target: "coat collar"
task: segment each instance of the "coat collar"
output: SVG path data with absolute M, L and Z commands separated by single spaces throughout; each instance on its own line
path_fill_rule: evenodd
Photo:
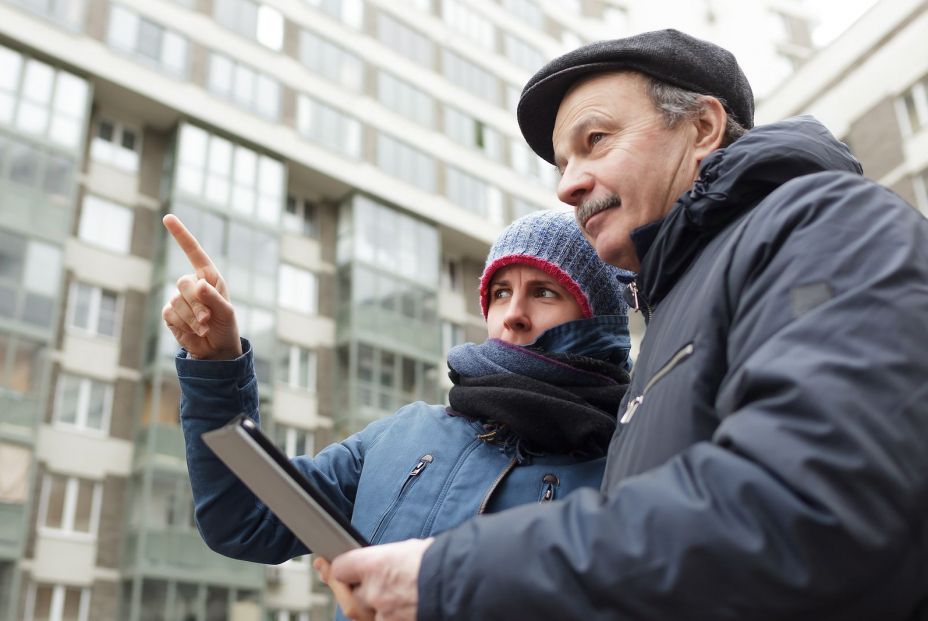
M 861 174 L 861 166 L 844 144 L 836 140 L 824 126 L 811 116 L 803 116 L 755 128 L 727 148 L 717 150 L 703 161 L 697 179 L 691 189 L 679 197 L 672 209 L 663 219 L 636 229 L 632 235 L 642 266 L 637 281 L 639 292 L 651 307 L 656 306 L 693 262 L 695 258 L 718 233 L 732 222 L 749 211 L 768 195 L 791 179 L 828 170 L 841 170 Z

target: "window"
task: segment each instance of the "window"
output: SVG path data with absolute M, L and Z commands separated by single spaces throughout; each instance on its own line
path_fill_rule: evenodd
M 274 360 L 266 355 L 273 350 L 275 339 L 275 315 L 264 309 L 239 303 L 236 303 L 236 316 L 241 334 L 247 337 L 251 341 L 254 351 L 254 362 L 256 375 L 259 382 L 269 382 L 271 378 L 272 368 Z
M 307 0 L 308 3 L 355 29 L 359 30 L 363 28 L 364 8 L 362 0 Z
M 394 139 L 384 134 L 379 134 L 377 144 L 377 164 L 381 170 L 430 193 L 435 191 L 437 170 L 436 163 L 432 157 L 404 143 Z
M 462 326 L 451 322 L 442 322 L 442 342 L 444 355 L 447 356 L 450 349 L 465 342 L 464 330 Z
M 450 81 L 462 89 L 476 96 L 486 100 L 494 104 L 498 104 L 500 100 L 500 82 L 494 75 L 471 62 L 444 48 L 443 53 L 443 74 Z
M 268 621 L 310 621 L 310 614 L 306 611 L 292 611 L 279 609 L 281 610 L 269 610 L 268 615 Z
M 113 385 L 88 378 L 62 372 L 58 378 L 55 401 L 55 422 L 60 425 L 85 430 L 108 432 L 112 408 L 113 392 Z
M 480 152 L 497 161 L 502 160 L 502 139 L 500 133 L 483 122 L 472 117 L 449 106 L 444 108 L 445 132 L 453 141 Z
M 82 29 L 86 0 L 12 0 L 13 4 L 18 4 L 36 13 L 69 29 L 77 31 Z
M 503 198 L 500 190 L 477 178 L 454 167 L 447 166 L 446 188 L 448 197 L 452 202 L 472 212 L 487 218 L 494 223 L 499 224 L 503 223 Z
M 406 82 L 397 78 L 381 70 L 378 74 L 378 100 L 386 107 L 423 126 L 432 127 L 434 123 L 434 102 L 431 96 Z
M 928 168 L 914 177 L 915 192 L 916 200 L 916 205 L 924 214 L 928 214 Z
M 119 5 L 111 5 L 107 40 L 108 46 L 129 54 L 135 59 L 149 64 L 176 77 L 185 78 L 187 73 L 188 44 L 186 38 Z
M 172 476 L 165 473 L 155 473 L 152 483 L 145 520 L 146 526 L 157 531 L 169 530 L 188 531 L 195 529 L 192 493 L 189 482 L 185 477 Z M 141 501 L 140 496 L 132 506 L 137 507 Z
M 14 138 L 8 138 L 0 133 L 0 182 L 7 181 L 16 185 L 18 191 L 29 190 L 40 193 L 44 198 L 67 204 L 73 192 L 77 165 L 74 158 L 56 153 L 56 149 L 37 145 L 29 141 L 21 141 Z M 42 209 L 37 203 L 35 209 Z
M 68 317 L 69 326 L 93 335 L 116 337 L 119 319 L 119 297 L 117 293 L 84 283 L 75 282 L 70 286 Z
M 360 408 L 367 418 L 375 418 L 394 411 L 405 404 L 420 400 L 432 401 L 438 395 L 434 395 L 436 369 L 433 364 L 361 343 L 357 346 L 357 392 Z
M 926 85 L 927 79 L 916 83 L 900 96 L 896 105 L 900 126 L 904 136 L 909 136 L 917 133 L 928 124 L 928 89 Z
M 24 504 L 27 499 L 29 470 L 32 459 L 32 452 L 27 448 L 13 443 L 0 442 L 0 503 L 19 504 Z
M 191 125 L 185 124 L 181 127 L 178 151 L 177 188 L 218 208 L 231 207 L 232 211 L 246 217 L 256 215 L 260 221 L 276 226 L 284 203 L 285 171 L 282 163 Z
M 89 90 L 88 83 L 82 79 L 34 59 L 27 58 L 8 48 L 0 46 L 0 124 L 7 124 L 24 134 L 45 139 L 58 146 L 74 151 L 80 146 L 87 109 Z
M 6 333 L 0 333 L 0 387 L 19 395 L 35 395 L 41 385 L 45 365 L 46 346 L 42 343 L 28 339 L 19 335 Z M 8 399 L 4 416 L 15 416 L 16 410 Z M 33 418 L 33 414 L 30 408 L 25 417 L 30 422 Z
M 226 275 L 237 291 L 245 294 L 253 300 L 267 303 L 275 297 L 276 280 L 278 261 L 278 243 L 275 235 L 255 228 L 244 222 L 230 221 L 227 228 L 228 234 L 227 247 L 229 251 L 226 256 Z
M 319 233 L 318 226 L 318 208 L 316 204 L 305 198 L 298 198 L 290 194 L 287 198 L 286 208 L 282 218 L 281 224 L 283 229 L 290 232 L 304 235 L 310 237 L 318 237 Z
M 352 259 L 366 263 L 386 272 L 414 281 L 427 289 L 434 290 L 438 287 L 440 258 L 438 230 L 433 226 L 363 196 L 356 196 L 354 200 L 354 210 L 351 220 L 354 230 L 342 232 L 344 236 L 352 238 L 352 253 L 343 253 L 342 262 Z M 360 286 L 358 291 L 351 296 L 355 301 L 373 294 Z
M 411 60 L 420 66 L 429 69 L 434 66 L 434 47 L 432 42 L 425 36 L 385 13 L 380 12 L 377 19 L 377 37 L 389 49 Z
M 96 536 L 102 497 L 102 487 L 100 483 L 80 478 L 48 473 L 43 477 L 39 508 L 39 524 L 42 528 L 71 533 L 79 533 Z
M 315 314 L 317 310 L 317 280 L 315 274 L 306 270 L 287 264 L 281 264 L 279 268 L 278 305 L 283 308 L 307 314 Z
M 303 30 L 300 34 L 300 50 L 299 59 L 309 70 L 327 79 L 353 91 L 360 92 L 362 85 L 363 64 L 359 58 L 340 47 L 308 31 Z
M 83 202 L 78 232 L 78 237 L 84 241 L 110 251 L 122 254 L 128 254 L 130 250 L 133 221 L 133 211 L 128 208 L 92 195 L 86 195 Z
M 214 9 L 214 17 L 217 22 L 239 34 L 257 42 L 273 50 L 278 51 L 282 48 L 283 40 L 284 22 L 283 15 L 275 8 L 248 0 L 215 0 Z
M 512 34 L 506 33 L 503 40 L 504 46 L 504 52 L 507 58 L 516 65 L 526 70 L 534 73 L 540 69 L 545 63 L 545 56 L 541 51 L 518 38 Z M 624 32 L 624 30 L 619 30 L 616 32 Z
M 296 345 L 291 345 L 288 347 L 284 347 L 281 359 L 281 380 L 292 388 L 300 389 L 312 392 L 316 391 L 317 361 L 316 352 Z
M 304 137 L 325 147 L 353 158 L 359 158 L 361 153 L 361 124 L 355 119 L 348 116 L 305 95 L 298 95 L 297 129 Z
M 0 230 L 0 316 L 19 320 L 37 326 L 49 328 L 52 324 L 61 278 L 62 251 L 59 247 L 33 240 L 29 240 L 9 232 Z
M 535 0 L 502 0 L 503 7 L 514 15 L 521 21 L 530 27 L 537 30 L 544 30 L 545 18 L 541 8 Z
M 462 290 L 461 276 L 462 268 L 460 259 L 445 256 L 442 261 L 442 270 L 441 279 L 442 287 L 453 292 L 460 293 Z
M 250 111 L 270 120 L 279 119 L 280 97 L 280 85 L 276 80 L 247 66 L 232 60 L 225 55 L 213 52 L 210 56 L 209 71 L 207 86 L 210 91 Z
M 516 197 L 513 197 L 512 202 L 512 219 L 514 220 L 544 208 L 537 205 Z
M 314 455 L 314 435 L 313 431 L 298 428 L 278 423 L 274 427 L 274 436 L 275 444 L 286 456 Z
M 491 22 L 475 11 L 466 6 L 458 0 L 442 0 L 442 13 L 444 22 L 453 30 L 466 36 L 480 45 L 483 49 L 493 50 L 495 35 L 494 28 Z
M 546 187 L 555 188 L 558 182 L 558 174 L 553 166 L 539 157 L 520 139 L 513 139 L 510 146 L 512 166 L 517 172 L 537 182 Z
M 112 120 L 101 118 L 97 122 L 91 145 L 91 157 L 96 161 L 106 163 L 130 173 L 138 172 L 140 150 L 139 131 Z
M 89 621 L 89 615 L 91 592 L 90 588 L 73 587 L 60 585 L 42 584 L 31 584 L 28 591 L 25 608 L 25 621 Z

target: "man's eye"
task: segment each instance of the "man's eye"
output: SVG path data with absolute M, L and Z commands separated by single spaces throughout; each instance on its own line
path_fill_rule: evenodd
M 595 132 L 590 134 L 589 138 L 589 142 L 591 146 L 595 145 L 599 142 L 605 137 L 605 133 L 599 132 Z

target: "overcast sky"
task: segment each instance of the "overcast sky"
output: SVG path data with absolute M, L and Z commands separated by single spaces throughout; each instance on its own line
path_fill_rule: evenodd
M 820 17 L 818 26 L 813 33 L 816 45 L 825 45 L 836 37 L 847 28 L 875 3 L 875 0 L 805 0 L 806 4 L 814 9 Z

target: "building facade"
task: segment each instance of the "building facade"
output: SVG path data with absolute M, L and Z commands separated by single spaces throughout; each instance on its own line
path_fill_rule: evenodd
M 880 0 L 829 46 L 816 54 L 757 108 L 758 120 L 770 121 L 798 114 L 812 114 L 821 120 L 836 136 L 847 144 L 863 165 L 864 174 L 890 188 L 928 216 L 928 36 L 928 4 L 914 0 Z
M 500 228 L 523 213 L 556 206 L 554 172 L 524 146 L 512 113 L 523 83 L 545 60 L 586 41 L 655 26 L 644 2 L 488 0 L 1 0 L 0 5 L 0 620 L 303 620 L 331 615 L 329 597 L 314 583 L 307 558 L 270 568 L 226 559 L 206 549 L 195 529 L 178 417 L 179 389 L 172 359 L 177 346 L 160 320 L 160 309 L 189 265 L 159 224 L 163 213 L 175 212 L 198 237 L 229 283 L 241 331 L 254 345 L 264 427 L 288 454 L 310 453 L 413 400 L 442 401 L 448 386 L 443 358 L 449 346 L 486 337 L 475 289 L 486 251 Z M 746 3 L 676 2 L 687 21 L 715 37 Z M 802 15 L 795 2 L 756 2 L 759 13 L 783 25 Z M 783 26 L 768 53 L 794 57 L 802 39 Z

